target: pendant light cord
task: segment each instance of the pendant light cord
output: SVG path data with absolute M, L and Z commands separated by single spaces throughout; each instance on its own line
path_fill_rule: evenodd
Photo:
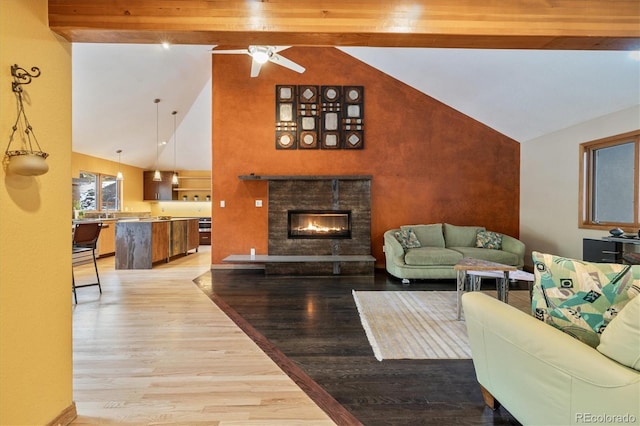
M 159 117 L 159 105 L 160 99 L 155 99 L 154 101 L 156 104 L 156 170 L 159 170 Z

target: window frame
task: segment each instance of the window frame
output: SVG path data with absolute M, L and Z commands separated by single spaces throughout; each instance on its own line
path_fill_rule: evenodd
M 579 228 L 584 229 L 599 229 L 608 230 L 614 227 L 627 228 L 627 230 L 636 229 L 640 228 L 640 169 L 639 165 L 640 157 L 640 129 L 637 130 L 604 138 L 580 144 L 579 171 Z M 611 147 L 630 143 L 634 143 L 634 182 L 633 223 L 609 222 L 597 222 L 593 221 L 593 176 L 594 152 L 599 149 Z
M 81 177 L 83 174 L 90 175 L 94 175 L 96 178 L 95 184 L 96 200 L 96 208 L 95 212 L 120 211 L 122 204 L 122 185 L 115 175 L 94 172 L 83 170 L 81 170 L 79 174 Z M 103 203 L 103 183 L 106 178 L 110 178 L 115 182 L 116 186 L 116 202 L 117 204 L 116 209 L 106 209 Z

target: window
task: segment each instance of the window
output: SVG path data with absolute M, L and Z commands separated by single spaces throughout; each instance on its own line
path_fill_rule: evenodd
M 120 183 L 115 176 L 99 174 L 87 172 L 80 172 L 80 178 L 82 182 L 80 185 L 80 199 L 79 201 L 81 210 L 112 211 L 116 211 L 120 210 L 120 196 L 121 192 Z
M 640 209 L 638 195 L 640 183 L 638 167 L 640 148 L 640 131 L 633 132 L 604 139 L 585 143 L 580 145 L 581 162 L 580 167 L 580 228 L 608 229 L 615 226 L 630 230 L 640 228 L 639 213 Z

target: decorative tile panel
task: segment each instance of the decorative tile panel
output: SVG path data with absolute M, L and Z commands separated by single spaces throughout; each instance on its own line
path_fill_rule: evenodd
M 276 85 L 276 149 L 364 149 L 364 86 L 336 86 L 328 85 L 324 86 L 308 85 Z

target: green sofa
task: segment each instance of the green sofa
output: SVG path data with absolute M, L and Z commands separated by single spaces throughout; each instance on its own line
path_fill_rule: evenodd
M 453 266 L 465 257 L 475 258 L 514 266 L 520 269 L 524 266 L 525 245 L 517 239 L 506 235 L 488 231 L 484 227 L 474 226 L 460 226 L 444 223 L 435 224 L 406 225 L 399 228 L 389 230 L 384 233 L 384 248 L 387 272 L 405 283 L 412 279 L 453 279 L 457 277 Z

